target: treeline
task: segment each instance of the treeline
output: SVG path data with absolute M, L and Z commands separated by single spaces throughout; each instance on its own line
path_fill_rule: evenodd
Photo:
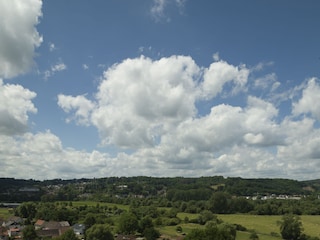
M 221 192 L 229 194 L 232 196 L 259 196 L 275 194 L 278 195 L 307 195 L 315 194 L 320 192 L 320 180 L 304 181 L 300 181 L 285 179 L 254 179 L 232 178 L 225 178 L 221 176 L 214 176 L 212 177 L 186 178 L 181 177 L 169 178 L 139 177 L 115 177 L 92 179 L 77 179 L 67 180 L 57 179 L 41 181 L 31 180 L 25 180 L 9 178 L 0 178 L 0 202 L 47 201 L 62 201 L 85 200 L 109 201 L 115 198 L 130 198 L 134 197 L 147 198 L 159 198 L 164 196 L 170 201 L 191 201 L 208 200 L 214 192 Z M 20 191 L 24 188 L 34 188 L 40 191 Z

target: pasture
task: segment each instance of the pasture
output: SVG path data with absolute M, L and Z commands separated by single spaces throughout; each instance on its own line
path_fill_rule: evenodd
M 243 214 L 217 214 L 218 218 L 228 223 L 233 224 L 239 224 L 247 228 L 248 232 L 237 232 L 237 240 L 248 239 L 250 235 L 249 230 L 255 230 L 258 235 L 260 240 L 272 240 L 281 239 L 279 227 L 278 222 L 281 221 L 282 216 L 251 215 Z M 320 237 L 320 216 L 302 215 L 301 220 L 303 227 L 303 233 L 315 237 Z M 199 214 L 178 213 L 178 217 L 183 221 L 186 217 L 190 219 L 196 219 Z M 189 232 L 193 228 L 200 225 L 188 224 L 180 224 L 182 227 L 184 232 Z M 172 233 L 174 228 L 167 227 L 165 230 Z

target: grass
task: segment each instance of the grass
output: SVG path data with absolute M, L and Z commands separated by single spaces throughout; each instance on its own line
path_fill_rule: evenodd
M 254 229 L 259 235 L 260 240 L 275 239 L 279 239 L 271 235 L 271 233 L 276 233 L 280 235 L 279 227 L 277 222 L 281 220 L 282 216 L 266 216 L 256 215 L 234 214 L 228 215 L 219 215 L 217 216 L 225 222 L 239 224 L 249 229 Z M 301 221 L 304 229 L 303 233 L 315 237 L 320 237 L 319 229 L 320 227 L 320 216 L 301 215 Z
M 101 206 L 109 206 L 107 207 L 112 208 L 116 207 L 120 209 L 128 211 L 129 209 L 129 205 L 118 204 L 110 203 L 101 202 L 91 201 L 73 201 L 72 204 L 72 206 L 76 207 L 88 205 L 86 206 L 97 206 L 99 204 Z M 68 203 L 70 202 L 65 202 Z
M 320 225 L 320 216 L 303 215 L 302 217 L 301 215 L 301 220 L 303 225 L 304 231 L 304 233 L 308 234 L 308 235 L 316 237 L 320 237 L 320 231 L 319 233 Z
M 218 217 L 224 221 L 233 224 L 239 224 L 245 227 L 249 230 L 255 230 L 258 234 L 260 240 L 274 240 L 281 239 L 280 235 L 280 231 L 277 222 L 281 220 L 282 216 L 266 216 L 258 215 L 236 214 L 226 214 L 228 215 L 219 214 Z M 301 220 L 303 227 L 303 233 L 315 237 L 320 237 L 320 231 L 319 233 L 320 225 L 320 216 L 302 215 Z M 178 213 L 178 217 L 183 221 L 186 217 L 190 219 L 196 219 L 200 214 Z M 237 240 L 249 239 L 250 233 L 248 232 L 243 232 L 237 231 Z M 185 227 L 187 231 L 189 228 L 187 224 Z M 276 236 L 278 233 L 278 237 Z
M 5 219 L 9 218 L 8 217 L 13 215 L 13 210 L 10 208 L 0 208 L 0 218 Z
M 165 226 L 159 227 L 157 228 L 163 236 L 164 235 L 172 237 L 182 236 L 183 233 L 187 234 L 193 229 L 199 228 L 203 228 L 204 227 L 197 224 L 186 223 L 182 223 L 182 224 L 177 225 L 182 227 L 182 232 L 180 233 L 176 231 L 177 226 Z

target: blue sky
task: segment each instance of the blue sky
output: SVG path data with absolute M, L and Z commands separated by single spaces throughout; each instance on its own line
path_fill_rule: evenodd
M 72 0 L 68 1 L 30 0 L 0 0 L 0 125 L 0 164 L 2 177 L 31 178 L 38 179 L 122 176 L 181 176 L 192 177 L 216 175 L 229 176 L 304 179 L 319 179 L 320 161 L 320 48 L 319 17 L 320 3 L 316 1 L 261 1 L 122 0 Z

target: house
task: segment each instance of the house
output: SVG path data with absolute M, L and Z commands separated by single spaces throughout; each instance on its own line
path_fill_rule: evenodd
M 19 226 L 23 223 L 23 219 L 19 217 L 14 216 L 10 217 L 9 217 L 6 222 L 5 220 L 2 224 L 3 227 L 8 228 L 15 226 Z
M 60 221 L 59 223 L 61 227 L 70 227 L 70 225 L 68 221 Z
M 10 227 L 7 232 L 10 239 L 14 238 L 13 239 L 21 238 L 22 236 L 22 230 L 23 228 L 19 226 L 12 226 L 14 227 Z
M 7 230 L 5 227 L 0 226 L 0 240 L 8 240 L 9 238 Z
M 85 232 L 85 226 L 84 224 L 80 224 L 76 223 L 78 224 L 74 224 L 72 227 L 75 234 L 79 237 L 83 236 Z
M 39 237 L 44 238 L 51 238 L 58 237 L 59 235 L 59 229 L 48 229 L 44 230 L 40 229 L 42 230 L 37 230 L 36 232 Z
M 59 222 L 55 221 L 47 221 L 39 219 L 34 224 L 36 230 L 42 230 L 55 229 L 70 228 L 70 225 L 68 221 L 63 221 Z
M 35 229 L 35 230 L 39 230 L 43 228 L 45 221 L 40 219 L 38 219 L 35 223 L 34 225 Z
M 34 225 L 38 236 L 40 237 L 47 238 L 52 238 L 57 237 L 61 235 L 65 232 L 70 229 L 70 225 L 69 222 L 65 221 L 58 222 L 54 221 L 45 221 L 40 219 L 36 221 L 36 222 Z

